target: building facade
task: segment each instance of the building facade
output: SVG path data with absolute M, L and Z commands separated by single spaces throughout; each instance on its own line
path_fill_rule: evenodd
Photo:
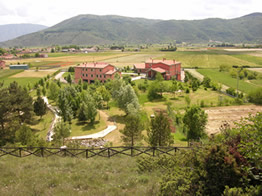
M 4 69 L 5 67 L 5 61 L 1 61 L 0 59 L 0 69 Z
M 160 60 L 156 60 L 150 59 L 145 62 L 146 63 L 134 64 L 134 69 L 135 69 L 137 73 L 143 73 L 147 74 L 147 77 L 151 79 L 153 79 L 155 76 L 157 72 L 161 74 L 165 80 L 169 80 L 173 78 L 173 77 L 180 81 L 181 81 L 181 63 L 177 61 L 173 60 L 165 60 L 167 59 Z
M 100 63 L 96 62 L 98 63 L 83 63 L 75 68 L 75 81 L 77 84 L 79 80 L 82 79 L 82 81 L 90 83 L 94 83 L 95 80 L 98 80 L 104 83 L 105 81 L 109 79 L 114 79 L 115 76 L 118 72 L 119 76 L 121 74 L 116 68 L 116 67 L 110 64 L 106 63 Z
M 30 67 L 26 64 L 22 64 L 18 65 L 9 65 L 9 69 L 17 69 L 28 70 L 29 68 Z

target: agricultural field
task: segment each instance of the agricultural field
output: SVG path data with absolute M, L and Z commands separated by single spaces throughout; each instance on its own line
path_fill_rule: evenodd
M 237 87 L 237 80 L 236 78 L 232 78 L 230 74 L 227 72 L 219 72 L 219 70 L 217 69 L 197 69 L 198 72 L 205 76 L 207 76 L 212 80 L 214 81 L 236 89 Z M 247 81 L 249 80 L 239 80 L 239 90 L 245 93 L 248 93 L 252 91 L 257 88 L 262 87 L 262 83 L 258 82 L 256 84 L 253 82 L 257 80 L 253 80 Z
M 112 64 L 115 65 L 115 66 L 120 68 L 125 66 L 129 66 L 131 69 L 133 66 L 133 64 L 138 63 L 142 63 L 151 58 L 155 59 L 159 58 L 161 59 L 163 55 L 164 54 L 158 53 L 142 53 L 144 54 L 138 53 L 130 53 L 129 55 L 122 57 L 109 59 L 104 61 Z
M 104 61 L 108 59 L 116 58 L 121 57 L 128 55 L 127 53 L 123 53 L 105 52 L 101 52 L 101 53 L 81 54 L 59 54 L 61 53 L 51 55 L 51 57 L 45 58 L 33 58 L 17 60 L 9 60 L 5 62 L 8 64 L 17 64 L 18 62 L 23 63 L 30 63 L 31 67 L 48 68 L 57 68 L 72 65 L 76 65 L 83 62 L 89 62 L 98 61 L 96 62 Z
M 224 65 L 232 67 L 234 65 L 247 65 L 251 67 L 261 67 L 262 65 L 262 58 L 249 55 L 244 52 L 229 52 L 221 50 L 209 50 L 205 51 L 179 51 L 175 52 L 165 53 L 164 58 L 170 59 L 174 59 L 178 61 L 182 62 L 182 66 L 185 68 L 191 68 L 195 67 L 202 68 L 217 68 L 221 65 Z

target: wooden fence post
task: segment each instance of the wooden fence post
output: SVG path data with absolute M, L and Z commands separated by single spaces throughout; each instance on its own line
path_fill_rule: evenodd
M 88 149 L 86 149 L 86 158 L 88 158 Z
M 108 146 L 108 158 L 110 158 L 110 148 Z
M 131 146 L 131 157 L 133 157 L 133 152 L 134 154 L 133 150 L 133 146 Z
M 155 147 L 153 147 L 153 157 L 155 157 Z
M 42 157 L 44 157 L 44 147 L 42 147 L 40 148 L 41 156 Z
M 22 153 L 20 152 L 22 152 L 22 148 L 20 146 L 19 148 L 19 157 L 22 157 Z

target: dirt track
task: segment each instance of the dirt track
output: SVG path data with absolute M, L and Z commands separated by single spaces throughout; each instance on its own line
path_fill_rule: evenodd
M 262 106 L 248 105 L 246 106 L 230 106 L 222 107 L 206 108 L 205 111 L 208 115 L 208 123 L 206 127 L 206 129 L 208 133 L 208 135 L 213 134 L 220 132 L 219 128 L 224 123 L 222 122 L 226 122 L 229 123 L 231 127 L 233 126 L 235 121 L 239 121 L 241 118 L 248 117 L 249 114 L 255 114 L 258 112 L 262 112 Z

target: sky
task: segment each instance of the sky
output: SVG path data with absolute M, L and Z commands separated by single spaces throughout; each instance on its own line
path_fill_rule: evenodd
M 262 0 L 178 0 L 128 0 L 130 1 L 122 0 L 45 0 L 0 0 L 0 25 L 7 24 L 29 23 L 36 24 L 40 24 L 48 26 L 52 26 L 69 18 L 82 14 L 107 15 L 116 15 L 132 17 L 139 17 L 151 19 L 159 19 L 168 20 L 173 19 L 178 20 L 182 19 L 189 20 L 211 18 L 219 18 L 228 19 L 235 18 L 255 12 L 262 12 Z

